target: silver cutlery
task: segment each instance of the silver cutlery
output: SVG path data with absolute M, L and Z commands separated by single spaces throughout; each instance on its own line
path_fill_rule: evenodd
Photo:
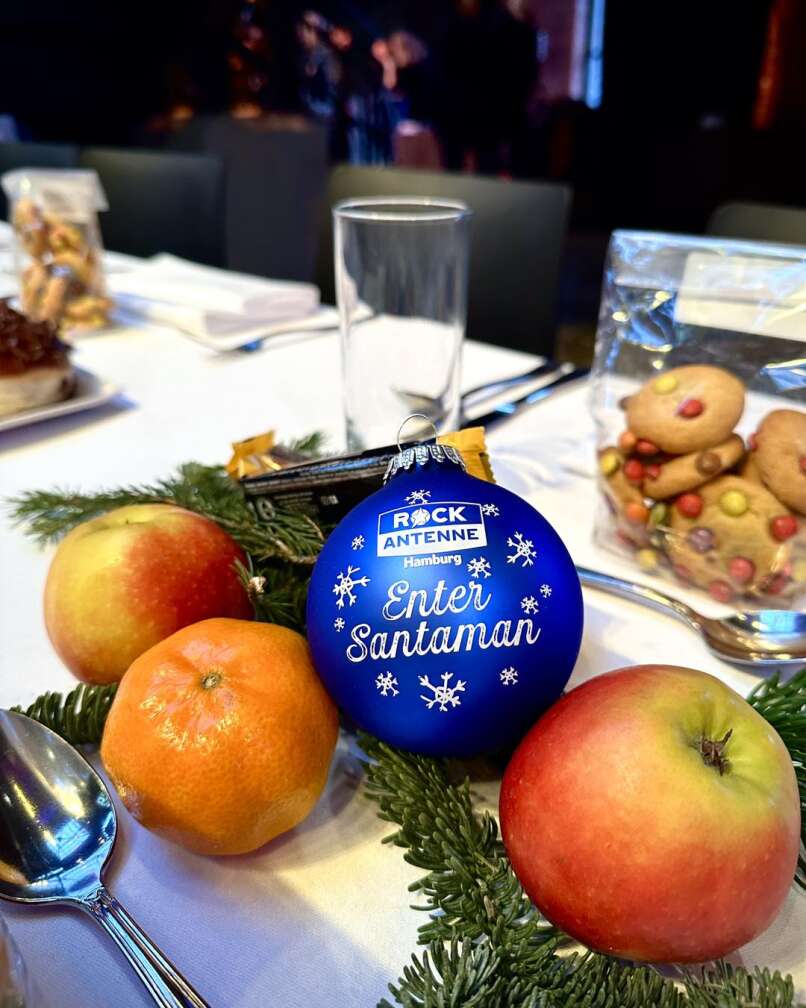
M 564 385 L 586 378 L 591 370 L 587 367 L 578 367 L 571 363 L 565 363 L 558 366 L 555 376 L 538 388 L 519 398 L 496 405 L 492 410 L 479 416 L 463 418 L 465 423 L 475 426 L 489 427 L 502 421 L 518 415 L 533 405 L 547 398 Z
M 155 1004 L 164 1008 L 210 1008 L 103 885 L 102 878 L 115 843 L 117 828 L 115 809 L 102 779 L 74 748 L 50 730 L 21 714 L 0 710 L 0 898 L 19 903 L 47 905 L 62 904 L 84 911 L 112 938 L 144 984 Z
M 560 367 L 559 363 L 552 359 L 548 358 L 529 370 L 506 378 L 488 381 L 463 392 L 460 399 L 465 407 L 472 400 L 483 400 L 507 388 L 519 385 L 530 380 L 555 371 Z
M 742 666 L 804 664 L 806 660 L 806 613 L 782 610 L 765 610 L 738 612 L 728 617 L 717 619 L 705 617 L 685 603 L 651 587 L 578 566 L 577 571 L 582 584 L 643 604 L 681 620 L 700 635 L 711 652 L 718 657 Z

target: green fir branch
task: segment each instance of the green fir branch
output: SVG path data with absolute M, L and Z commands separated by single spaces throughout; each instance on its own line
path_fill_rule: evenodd
M 286 626 L 301 633 L 305 633 L 305 616 L 309 578 L 309 568 L 273 561 L 256 563 L 248 556 L 246 566 L 236 561 L 236 569 L 253 605 L 256 620 Z
M 783 977 L 778 971 L 757 968 L 750 971 L 720 961 L 712 967 L 686 977 L 684 983 L 687 999 L 685 1004 L 693 1008 L 793 1008 L 795 995 L 794 984 L 790 976 Z M 801 1003 L 795 1008 L 804 1008 Z
M 65 695 L 58 692 L 47 692 L 37 697 L 27 709 L 17 706 L 10 709 L 24 714 L 49 728 L 73 745 L 100 744 L 106 719 L 117 689 L 117 682 L 106 685 L 88 685 L 82 683 Z
M 125 505 L 156 503 L 172 503 L 212 519 L 231 535 L 255 561 L 281 559 L 293 564 L 312 565 L 325 539 L 321 528 L 306 514 L 278 506 L 267 519 L 257 519 L 250 508 L 239 484 L 230 479 L 222 467 L 187 463 L 179 467 L 177 474 L 152 484 L 134 485 L 86 494 L 69 490 L 29 491 L 7 501 L 13 522 L 24 527 L 25 532 L 43 544 L 55 541 L 80 523 Z
M 786 745 L 792 759 L 798 784 L 801 807 L 801 831 L 802 851 L 799 859 L 796 881 L 801 888 L 806 889 L 806 857 L 802 854 L 806 843 L 806 668 L 803 668 L 785 682 L 781 681 L 780 673 L 776 673 L 758 683 L 747 697 L 748 701 L 776 730 Z

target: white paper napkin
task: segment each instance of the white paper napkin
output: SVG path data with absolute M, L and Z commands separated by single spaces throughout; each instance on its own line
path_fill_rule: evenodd
M 108 286 L 120 309 L 127 315 L 134 315 L 154 323 L 171 325 L 198 340 L 219 349 L 229 349 L 255 339 L 259 334 L 271 335 L 272 329 L 311 318 L 311 328 L 315 328 L 316 318 L 312 318 L 319 308 L 319 292 L 315 285 L 289 281 L 279 281 L 238 274 L 190 262 L 168 254 L 160 254 L 131 269 L 111 272 L 107 278 Z

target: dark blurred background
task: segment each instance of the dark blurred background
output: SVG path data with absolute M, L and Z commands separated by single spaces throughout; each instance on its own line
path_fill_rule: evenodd
M 621 0 L 321 0 L 308 6 L 283 0 L 172 0 L 116 5 L 75 0 L 65 3 L 6 0 L 0 7 L 0 138 L 148 148 L 204 149 L 208 124 L 226 119 L 252 130 L 324 133 L 329 161 L 471 172 L 499 177 L 566 181 L 575 191 L 560 310 L 565 324 L 592 324 L 607 237 L 616 226 L 700 233 L 717 204 L 736 199 L 806 205 L 799 144 L 806 120 L 806 4 L 801 0 L 678 0 L 673 5 Z

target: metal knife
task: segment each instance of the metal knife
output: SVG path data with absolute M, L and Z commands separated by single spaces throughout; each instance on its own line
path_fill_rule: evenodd
M 559 388 L 571 382 L 586 378 L 590 371 L 590 367 L 579 367 L 570 363 L 560 365 L 559 371 L 556 376 L 539 388 L 519 398 L 500 404 L 490 411 L 480 416 L 463 418 L 467 425 L 488 427 L 519 414 L 531 406 L 543 400 L 548 397 Z

